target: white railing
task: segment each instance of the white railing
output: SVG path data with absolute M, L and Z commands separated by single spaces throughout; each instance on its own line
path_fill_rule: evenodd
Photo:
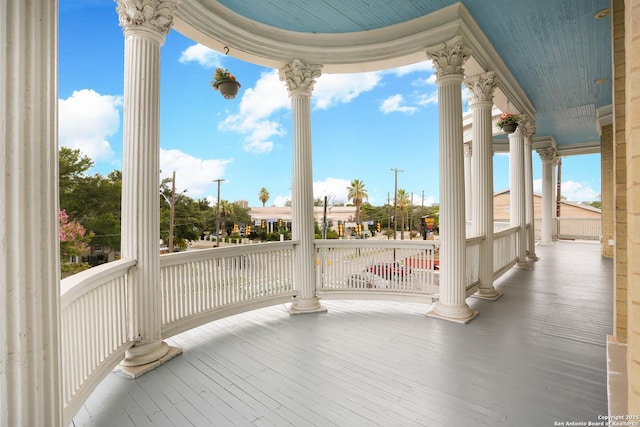
M 595 240 L 599 240 L 602 234 L 601 227 L 601 218 L 572 218 L 558 217 L 557 219 L 558 233 L 558 237 L 562 239 L 572 239 Z
M 127 276 L 130 269 L 135 265 L 135 261 L 128 260 L 109 263 L 78 273 L 61 281 L 61 334 L 63 411 L 64 425 L 69 425 L 71 421 L 86 399 L 103 378 L 122 360 L 125 352 L 133 343 L 127 340 Z
M 399 300 L 411 300 L 430 301 L 432 296 L 438 293 L 439 271 L 437 255 L 438 247 L 433 241 L 388 240 L 316 240 L 315 245 L 317 252 L 317 281 L 318 293 L 327 298 L 340 298 L 344 299 L 361 298 L 371 299 L 380 298 Z
M 161 260 L 160 284 L 162 295 L 162 336 L 165 338 L 217 319 L 241 312 L 289 301 L 295 293 L 292 287 L 294 242 L 288 241 L 217 248 L 162 255 Z
M 511 227 L 510 221 L 508 220 L 501 220 L 497 221 L 494 221 L 494 233 L 496 233 L 507 229 Z
M 482 243 L 485 237 L 481 236 L 466 239 L 466 270 L 465 270 L 467 297 L 476 291 L 480 281 L 479 274 L 481 251 Z
M 493 248 L 494 246 L 494 270 L 494 280 L 498 279 L 501 276 L 513 266 L 516 264 L 517 258 L 517 234 L 521 228 L 517 226 L 515 226 L 496 233 L 494 235 Z
M 297 294 L 293 288 L 294 248 L 297 242 L 288 241 L 190 251 L 160 256 L 161 325 L 162 337 L 166 338 L 216 319 L 259 308 L 290 301 Z M 61 327 L 62 381 L 64 408 L 64 424 L 68 425 L 88 396 L 99 383 L 122 359 L 126 350 L 135 343 L 128 339 L 128 274 L 136 261 L 115 261 L 74 275 L 61 282 Z M 420 302 L 431 302 L 439 296 L 439 242 L 416 240 L 316 240 L 317 264 L 317 291 L 322 297 L 348 299 L 354 298 L 381 299 Z M 517 226 L 494 234 L 494 270 L 496 279 L 515 264 Z M 466 252 L 466 285 L 468 294 L 474 292 L 479 279 L 479 266 L 483 237 L 468 238 Z

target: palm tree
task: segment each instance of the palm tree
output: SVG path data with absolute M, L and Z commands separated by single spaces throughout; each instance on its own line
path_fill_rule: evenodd
M 260 190 L 259 195 L 259 200 L 262 202 L 263 208 L 268 200 L 269 200 L 270 196 L 268 190 L 264 187 L 263 186 Z
M 214 211 L 218 214 L 219 209 L 219 214 L 221 218 L 221 229 L 222 235 L 224 237 L 227 224 L 226 223 L 229 217 L 234 214 L 235 208 L 235 204 L 231 203 L 226 200 L 221 200 L 220 205 L 216 207 Z
M 411 202 L 409 194 L 403 189 L 398 189 L 396 197 L 396 201 L 397 205 L 401 212 L 401 240 L 404 240 L 405 218 L 405 212 L 407 208 Z
M 353 179 L 350 187 L 347 187 L 348 193 L 347 198 L 353 201 L 356 208 L 356 223 L 360 223 L 360 207 L 362 204 L 363 200 L 368 199 L 368 195 L 365 186 L 364 182 L 358 179 Z

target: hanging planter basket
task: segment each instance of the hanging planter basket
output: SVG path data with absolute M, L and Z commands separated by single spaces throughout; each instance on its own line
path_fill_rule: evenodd
M 514 122 L 513 123 L 509 123 L 502 126 L 502 129 L 505 133 L 510 134 L 514 133 L 518 125 L 518 123 Z
M 496 124 L 501 130 L 508 134 L 514 133 L 517 128 L 520 116 L 512 114 L 507 112 L 503 112 L 500 116 Z
M 223 80 L 215 83 L 213 86 L 216 90 L 219 90 L 222 95 L 225 99 L 231 99 L 235 98 L 241 86 L 240 83 L 235 80 Z
M 240 83 L 236 81 L 236 77 L 227 69 L 218 67 L 215 71 L 211 84 L 214 89 L 219 90 L 225 99 L 233 99 L 237 94 L 240 87 Z

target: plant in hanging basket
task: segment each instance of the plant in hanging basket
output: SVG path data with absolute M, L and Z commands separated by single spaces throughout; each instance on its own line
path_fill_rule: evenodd
M 225 81 L 235 81 L 236 77 L 225 68 L 218 67 L 215 71 L 211 85 L 216 89 L 218 89 L 218 83 Z
M 219 90 L 225 99 L 233 99 L 236 95 L 240 87 L 240 83 L 236 81 L 236 77 L 225 68 L 218 67 L 215 71 L 211 84 L 214 89 Z
M 512 114 L 507 112 L 503 112 L 500 116 L 496 124 L 499 128 L 506 131 L 511 130 L 512 133 L 517 126 L 517 125 L 520 120 L 520 116 Z

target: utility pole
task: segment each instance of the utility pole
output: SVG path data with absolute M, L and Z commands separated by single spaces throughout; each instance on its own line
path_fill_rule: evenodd
M 398 172 L 403 172 L 403 170 L 395 168 L 391 168 L 391 169 L 395 174 L 394 196 L 394 222 L 393 220 L 394 225 L 393 229 L 394 233 L 394 241 L 396 238 L 396 232 L 397 226 L 396 228 L 397 216 L 397 178 Z
M 174 247 L 174 233 L 175 211 L 175 183 L 176 173 L 177 172 L 173 171 L 172 180 L 172 187 L 170 209 L 170 213 L 169 236 L 169 241 L 168 245 L 169 253 L 173 253 Z
M 326 239 L 327 226 L 327 197 L 325 194 L 324 199 L 324 204 L 323 217 L 323 221 L 322 238 L 325 239 Z
M 390 230 L 391 228 L 391 219 L 390 202 L 390 192 L 388 192 L 388 196 L 387 205 L 389 206 L 388 215 L 388 224 Z M 387 235 L 388 239 L 389 239 L 388 233 Z
M 412 214 L 413 196 L 413 192 L 411 192 L 411 196 L 409 208 L 409 228 L 410 240 L 412 240 L 412 233 L 411 235 L 412 229 L 412 225 L 413 223 L 412 218 Z
M 220 183 L 225 180 L 223 179 L 217 179 L 213 180 L 213 182 L 217 182 L 217 214 L 216 235 L 216 247 L 219 247 L 220 241 L 220 224 L 221 216 L 220 195 Z

